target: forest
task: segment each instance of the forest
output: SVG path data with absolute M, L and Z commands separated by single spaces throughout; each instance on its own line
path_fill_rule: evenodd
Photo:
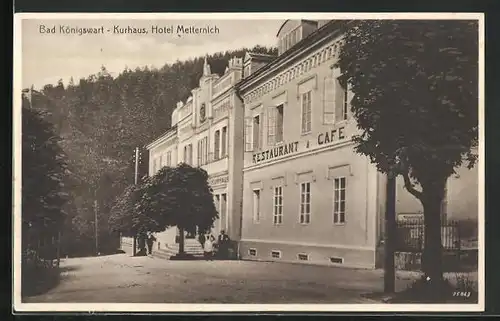
M 169 129 L 172 112 L 178 101 L 187 99 L 192 89 L 198 86 L 198 81 L 201 76 L 205 57 L 198 57 L 185 61 L 178 61 L 156 69 L 145 67 L 139 67 L 134 70 L 126 68 L 116 77 L 112 77 L 104 65 L 98 73 L 76 81 L 72 79 L 65 85 L 62 79 L 56 85 L 48 84 L 39 90 L 32 90 L 29 107 L 40 112 L 45 122 L 51 124 L 52 130 L 64 155 L 65 163 L 64 173 L 60 185 L 64 194 L 64 200 L 59 207 L 63 217 L 63 226 L 61 234 L 61 256 L 81 256 L 116 251 L 118 238 L 108 225 L 110 211 L 117 199 L 129 185 L 134 182 L 134 160 L 136 147 L 141 148 L 141 158 L 139 168 L 139 177 L 147 176 L 148 158 L 144 146 Z M 246 51 L 271 54 L 277 54 L 277 49 L 256 46 L 250 49 L 244 48 L 238 50 L 221 52 L 206 56 L 212 72 L 222 75 L 231 57 L 243 57 Z M 30 177 L 23 177 L 23 187 L 27 184 L 36 185 L 37 178 L 35 174 Z M 38 160 L 23 160 L 23 172 Z M 23 107 L 29 103 L 25 96 Z M 25 203 L 30 203 L 30 198 L 24 198 Z M 96 247 L 96 229 L 99 242 Z

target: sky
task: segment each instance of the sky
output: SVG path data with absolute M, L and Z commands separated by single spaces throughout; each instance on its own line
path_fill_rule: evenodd
M 159 68 L 168 63 L 222 51 L 251 47 L 257 45 L 276 46 L 276 33 L 284 20 L 155 20 L 126 20 L 122 19 L 90 20 L 55 20 L 23 19 L 22 26 L 22 87 L 26 88 L 33 85 L 35 89 L 40 89 L 46 84 L 55 84 L 61 78 L 66 85 L 72 76 L 76 82 L 81 78 L 99 72 L 101 66 L 105 66 L 112 75 L 116 76 L 126 67 L 133 69 L 146 66 Z M 209 26 L 218 28 L 219 33 L 209 34 L 161 34 L 152 32 L 152 26 L 167 27 L 172 25 L 176 31 L 178 25 L 201 27 Z M 92 27 L 99 28 L 103 27 L 104 34 L 89 34 L 85 35 L 69 34 L 61 32 L 60 26 L 65 26 L 85 28 Z M 149 34 L 114 34 L 114 25 L 123 28 L 146 28 Z M 40 31 L 44 25 L 48 30 L 55 26 L 55 33 L 44 33 Z

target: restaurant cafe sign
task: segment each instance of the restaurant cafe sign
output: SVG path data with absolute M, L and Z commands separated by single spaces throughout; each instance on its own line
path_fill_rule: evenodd
M 299 145 L 303 145 L 298 141 L 294 141 L 296 142 L 286 143 L 269 149 L 261 152 L 255 153 L 252 156 L 252 162 L 256 164 L 285 156 L 294 154 L 299 152 Z M 344 131 L 344 126 L 327 132 L 318 134 L 317 139 L 317 145 L 323 145 L 332 143 L 337 142 L 345 138 Z M 305 141 L 305 149 L 309 148 L 309 143 Z

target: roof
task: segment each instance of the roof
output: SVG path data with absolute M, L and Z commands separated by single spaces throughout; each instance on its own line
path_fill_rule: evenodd
M 326 39 L 330 36 L 337 36 L 337 34 L 332 31 L 338 30 L 342 23 L 347 23 L 342 20 L 332 20 L 324 25 L 320 28 L 303 39 L 294 46 L 288 50 L 283 54 L 277 57 L 247 77 L 242 79 L 236 86 L 237 90 L 240 91 L 240 89 L 248 84 L 252 83 L 255 79 L 259 77 L 267 71 L 276 67 L 292 56 L 305 49 L 309 51 L 310 50 L 314 50 L 313 45 L 323 39 Z M 346 22 L 350 24 L 350 21 Z
M 160 143 L 164 140 L 171 137 L 169 137 L 169 136 L 177 131 L 177 124 L 176 124 L 172 126 L 165 132 L 160 136 L 154 140 L 150 143 L 145 146 L 146 149 L 150 149 L 154 147 Z
M 254 59 L 259 60 L 269 61 L 277 57 L 276 55 L 272 55 L 259 53 L 251 52 L 247 52 L 244 58 L 244 61 L 246 61 L 250 58 Z
M 288 22 L 292 20 L 290 19 L 288 19 L 283 22 L 283 23 L 280 27 L 276 35 L 276 37 L 277 37 L 283 28 L 287 23 Z M 298 20 L 302 22 L 313 23 L 318 24 L 318 21 L 312 20 L 302 19 Z

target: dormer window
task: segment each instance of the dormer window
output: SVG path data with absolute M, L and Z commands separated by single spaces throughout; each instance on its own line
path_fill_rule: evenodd
M 307 20 L 286 20 L 283 24 L 277 34 L 278 40 L 278 54 L 280 55 L 287 51 L 298 43 L 303 39 L 316 30 L 318 25 L 317 21 Z

